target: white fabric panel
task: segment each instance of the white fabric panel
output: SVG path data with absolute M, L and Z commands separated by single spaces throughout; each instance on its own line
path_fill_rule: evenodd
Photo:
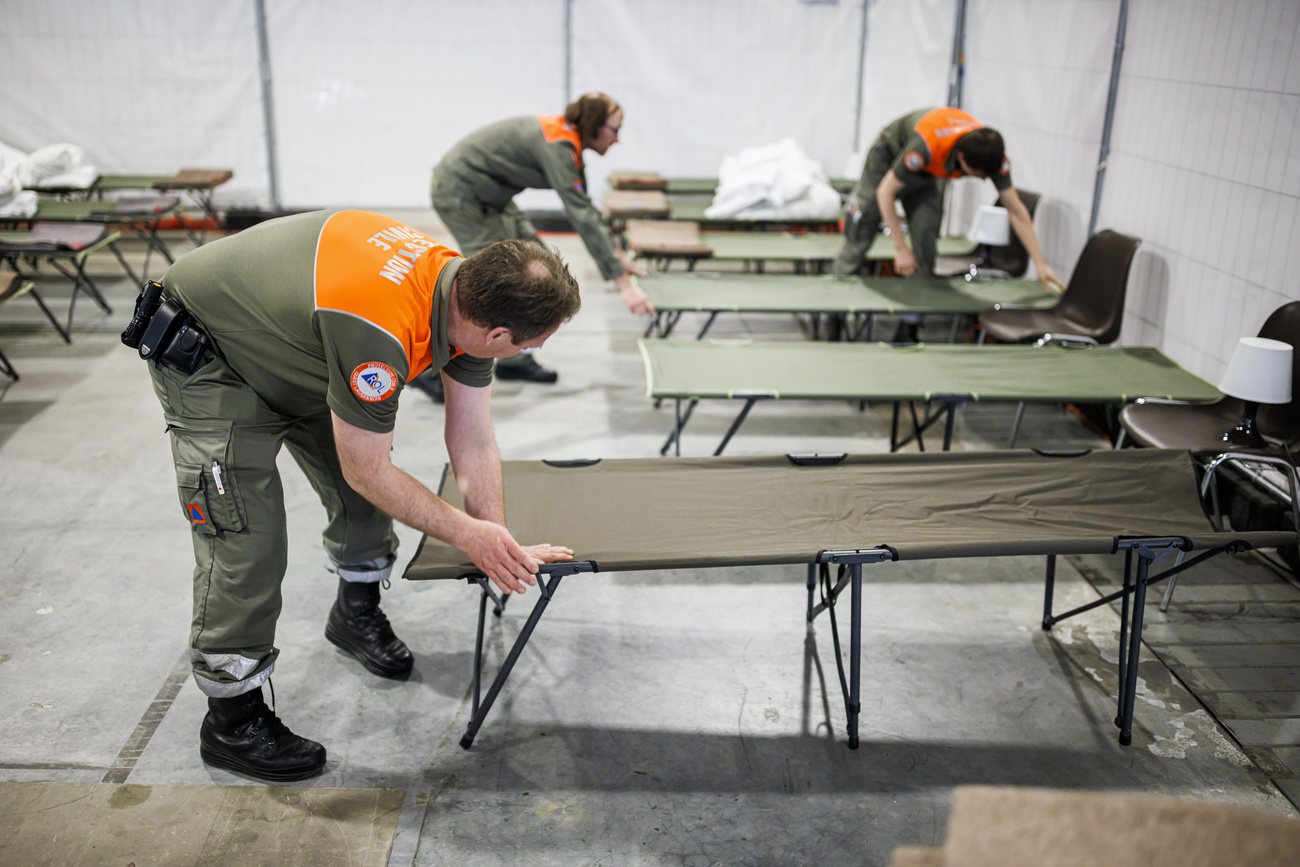
M 1291 0 L 1242 0 L 1229 4 L 1198 0 L 1145 0 L 1132 3 L 1100 223 L 1141 236 L 1151 267 L 1131 283 L 1124 339 L 1155 345 L 1197 373 L 1213 380 L 1221 375 L 1240 336 L 1253 336 L 1273 309 L 1300 297 L 1300 246 L 1296 242 L 1300 204 L 1300 151 L 1294 146 L 1300 110 L 1300 5 Z
M 456 140 L 486 124 L 517 115 L 562 113 L 564 106 L 564 0 L 482 0 L 472 3 L 424 3 L 413 0 L 376 0 L 363 4 L 332 0 L 268 0 L 267 11 L 276 118 L 280 198 L 286 206 L 354 205 L 379 208 L 428 206 L 432 168 Z
M 970 0 L 967 15 L 966 70 L 962 106 L 985 124 L 1003 133 L 1016 187 L 1040 193 L 1044 197 L 1034 223 L 1045 258 L 1056 273 L 1067 281 L 1087 238 L 1119 10 L 1119 0 Z M 990 182 L 973 182 L 976 191 L 951 207 L 961 225 L 979 205 L 993 202 L 997 193 Z
M 790 136 L 831 175 L 839 175 L 851 148 L 861 30 L 862 3 L 812 4 L 788 0 L 573 0 L 573 95 L 590 90 L 608 91 L 626 110 L 622 141 L 601 158 L 589 153 L 588 181 L 598 201 L 609 172 L 618 169 L 654 170 L 669 176 L 717 176 L 723 156 Z
M 252 0 L 99 0 L 93 4 L 74 0 L 6 0 L 0 30 L 0 141 L 29 152 L 50 144 L 66 142 L 84 147 L 87 161 L 105 173 L 168 174 L 186 167 L 234 169 L 234 179 L 218 190 L 218 201 L 255 203 L 266 201 L 267 179 L 257 62 L 255 20 Z
M 946 105 L 957 0 L 870 0 L 868 16 L 868 34 L 864 72 L 862 121 L 859 137 L 859 152 L 865 155 L 883 127 L 896 118 L 921 108 Z

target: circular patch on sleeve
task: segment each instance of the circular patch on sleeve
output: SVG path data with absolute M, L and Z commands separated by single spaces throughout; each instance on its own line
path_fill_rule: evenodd
M 1001 172 L 1002 175 L 1010 175 L 1011 165 L 1009 157 L 1004 156 L 1004 159 L 1002 163 Z
M 393 368 L 381 362 L 373 361 L 358 365 L 352 373 L 350 380 L 351 389 L 357 397 L 366 402 L 376 402 L 384 400 L 395 392 L 397 387 L 397 375 Z
M 915 151 L 908 151 L 904 156 L 904 166 L 911 171 L 920 171 L 924 165 L 923 159 L 919 153 Z

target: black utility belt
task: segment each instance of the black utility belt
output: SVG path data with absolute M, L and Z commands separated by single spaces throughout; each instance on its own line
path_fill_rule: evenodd
M 148 281 L 136 301 L 133 318 L 121 336 L 122 342 L 128 347 L 137 349 L 142 359 L 160 361 L 187 373 L 197 370 L 210 343 L 208 336 L 201 328 L 197 320 L 176 301 L 165 296 L 162 285 L 155 281 Z

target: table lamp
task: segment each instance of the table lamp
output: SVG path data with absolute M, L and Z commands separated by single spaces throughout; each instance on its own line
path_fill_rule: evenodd
M 1292 345 L 1280 341 L 1257 337 L 1242 337 L 1238 343 L 1219 387 L 1226 394 L 1245 402 L 1244 416 L 1235 428 L 1225 433 L 1222 438 L 1225 443 L 1253 448 L 1262 448 L 1268 444 L 1256 428 L 1255 418 L 1260 403 L 1281 404 L 1290 402 L 1292 395 Z
M 1005 208 L 991 205 L 980 206 L 968 233 L 967 238 L 981 245 L 981 254 L 964 278 L 969 281 L 980 279 L 978 267 L 988 260 L 988 246 L 1004 246 L 1010 243 L 1010 234 L 1009 215 Z

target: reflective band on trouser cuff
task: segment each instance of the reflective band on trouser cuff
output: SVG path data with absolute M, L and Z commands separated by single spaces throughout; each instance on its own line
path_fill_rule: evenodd
M 350 564 L 341 564 L 330 561 L 326 563 L 326 569 L 347 581 L 358 583 L 378 583 L 389 579 L 395 562 L 395 555 L 390 554 L 369 560 Z
M 214 672 L 225 672 L 239 679 L 233 682 L 226 682 L 210 679 L 195 672 L 194 679 L 201 692 L 210 697 L 221 698 L 228 698 L 244 694 L 262 686 L 271 675 L 274 668 L 274 661 L 261 671 L 255 671 L 262 661 L 247 658 L 237 654 L 210 654 L 191 648 L 189 652 L 191 664 L 201 663 Z

